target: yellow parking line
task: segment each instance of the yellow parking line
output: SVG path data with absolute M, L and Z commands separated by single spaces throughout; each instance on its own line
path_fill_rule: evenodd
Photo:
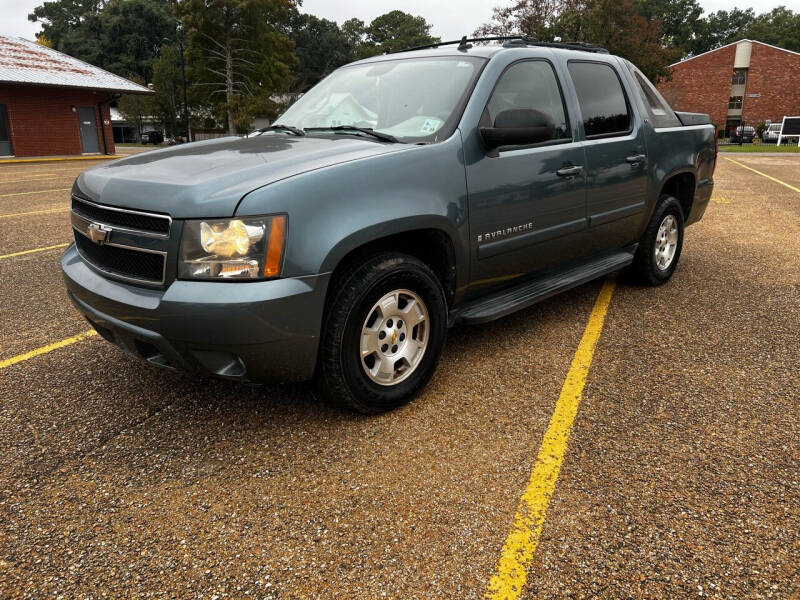
M 96 334 L 96 330 L 89 330 L 82 333 L 62 340 L 7 359 L 0 360 L 0 369 L 6 368 L 15 364 L 72 344 L 83 340 Z
M 738 161 L 726 157 L 722 157 L 727 160 L 736 164 L 742 167 L 758 174 L 772 181 L 782 185 L 790 189 L 795 192 L 800 193 L 800 188 L 796 187 L 760 171 L 752 168 Z
M 85 165 L 81 164 L 63 168 L 51 168 L 50 165 L 40 165 L 43 167 L 48 167 L 46 171 L 35 170 L 36 165 L 22 165 L 14 167 L 4 166 L 0 166 L 0 174 L 9 175 L 17 175 L 21 174 L 28 175 L 37 173 L 44 175 L 60 172 L 75 172 L 79 173 L 89 168 Z
M 605 316 L 615 288 L 615 282 L 609 279 L 603 286 L 595 303 L 582 337 L 574 356 L 548 427 L 545 433 L 527 486 L 519 502 L 517 510 L 495 571 L 488 584 L 484 598 L 495 600 L 508 600 L 520 598 L 527 581 L 527 571 L 537 547 L 549 501 L 553 493 L 565 454 L 572 426 L 575 419 L 596 345 L 601 333 Z
M 0 214 L 0 219 L 11 218 L 25 216 L 40 214 L 45 214 L 50 213 L 61 212 L 69 210 L 69 207 L 63 207 L 65 208 L 60 208 L 41 210 L 16 213 L 6 214 Z
M 20 158 L 0 160 L 0 164 L 16 164 L 61 162 L 80 161 L 109 160 L 125 157 L 121 154 L 116 154 L 114 155 L 100 155 L 73 157 L 38 158 Z
M 30 178 L 20 179 L 0 180 L 0 184 L 10 184 L 28 182 L 43 182 L 51 180 L 68 179 L 74 176 L 71 174 L 67 174 L 63 175 L 49 175 L 35 176 Z M 78 172 L 74 175 L 77 176 Z
M 36 191 L 20 192 L 5 194 L 0 194 L 0 198 L 17 196 L 44 193 L 53 192 L 68 191 L 72 188 L 60 188 L 58 189 L 53 189 Z
M 40 173 L 32 172 L 30 168 L 25 169 L 20 169 L 17 171 L 6 171 L 0 168 L 0 175 L 13 176 L 17 176 L 22 175 L 29 178 L 39 178 L 54 177 L 56 173 L 64 172 L 65 173 L 74 172 L 79 169 L 74 168 L 70 169 L 55 169 Z M 9 182 L 14 180 L 3 180 L 3 182 Z
M 63 243 L 50 246 L 44 247 L 21 251 L 4 255 L 0 255 L 0 260 L 35 253 L 47 251 L 65 247 L 69 245 L 69 243 Z

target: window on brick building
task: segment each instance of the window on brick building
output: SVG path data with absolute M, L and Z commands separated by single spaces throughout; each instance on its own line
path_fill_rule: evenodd
M 729 98 L 729 104 L 728 109 L 742 109 L 742 103 L 743 99 L 742 96 L 734 96 Z
M 732 79 L 732 85 L 744 85 L 746 82 L 747 68 L 738 68 L 734 69 Z

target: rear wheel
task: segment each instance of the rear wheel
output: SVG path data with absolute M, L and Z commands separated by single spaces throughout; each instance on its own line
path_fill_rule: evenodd
M 679 201 L 674 197 L 665 195 L 661 197 L 645 232 L 640 241 L 634 261 L 630 268 L 630 273 L 637 282 L 646 285 L 656 286 L 664 283 L 671 277 L 674 272 L 681 254 L 684 230 L 684 215 Z
M 447 314 L 444 294 L 439 281 L 427 265 L 411 256 L 399 254 L 383 254 L 368 259 L 351 269 L 331 292 L 322 335 L 318 383 L 324 395 L 332 401 L 364 413 L 378 413 L 392 409 L 408 402 L 423 388 L 434 372 L 445 341 Z

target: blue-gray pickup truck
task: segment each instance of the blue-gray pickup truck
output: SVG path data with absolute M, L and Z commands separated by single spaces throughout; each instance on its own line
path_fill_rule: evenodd
M 716 156 L 715 130 L 707 115 L 674 112 L 644 75 L 630 62 L 587 44 L 540 43 L 520 38 L 467 40 L 374 57 L 339 68 L 289 107 L 272 126 L 243 138 L 229 137 L 139 154 L 86 171 L 77 178 L 71 193 L 71 221 L 75 239 L 61 260 L 69 297 L 100 335 L 133 356 L 160 367 L 248 382 L 314 380 L 327 398 L 368 414 L 388 410 L 411 400 L 433 375 L 451 325 L 487 322 L 614 271 L 625 269 L 631 279 L 653 287 L 670 279 L 680 258 L 685 226 L 700 220 L 711 197 Z

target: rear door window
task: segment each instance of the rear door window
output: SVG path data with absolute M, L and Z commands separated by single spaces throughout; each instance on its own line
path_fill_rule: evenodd
M 569 61 L 568 67 L 576 92 L 582 116 L 585 133 L 588 139 L 626 135 L 631 132 L 633 120 L 629 104 L 617 72 L 609 64 L 577 61 Z

